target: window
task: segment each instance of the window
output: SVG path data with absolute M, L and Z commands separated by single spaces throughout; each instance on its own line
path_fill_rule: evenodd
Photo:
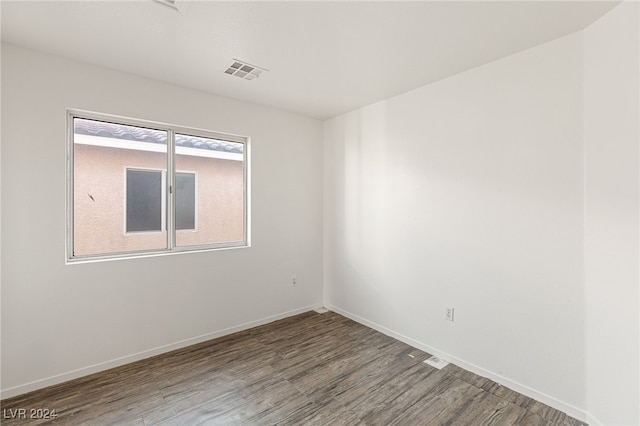
M 195 173 L 178 172 L 176 175 L 176 230 L 195 230 L 196 206 L 196 194 Z
M 126 231 L 129 233 L 134 232 L 157 231 L 159 232 L 165 230 L 164 221 L 165 204 L 163 201 L 163 173 L 158 171 L 126 169 Z
M 76 111 L 69 111 L 68 175 L 67 256 L 69 261 L 103 258 L 129 257 L 146 254 L 248 246 L 248 158 L 248 138 L 163 124 Z
M 126 169 L 126 232 L 160 232 L 166 230 L 166 204 L 164 200 L 165 194 L 165 171 Z M 196 194 L 195 173 L 183 172 L 176 172 L 176 226 L 176 230 L 195 230 Z

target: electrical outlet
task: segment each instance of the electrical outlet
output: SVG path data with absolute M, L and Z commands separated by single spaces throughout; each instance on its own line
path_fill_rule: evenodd
M 452 307 L 446 307 L 445 310 L 445 319 L 449 321 L 454 321 L 454 308 Z
M 297 280 L 295 276 L 293 277 L 292 278 L 292 285 L 293 287 L 297 287 Z

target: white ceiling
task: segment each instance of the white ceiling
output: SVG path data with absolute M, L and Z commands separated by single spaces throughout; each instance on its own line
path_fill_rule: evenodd
M 184 14 L 147 0 L 134 1 L 46 1 L 42 2 L 2 1 L 2 41 L 230 97 L 275 107 L 322 119 L 331 117 L 395 95 L 582 29 L 616 5 L 616 1 L 532 1 L 514 1 L 310 2 L 227 2 L 191 1 Z M 249 81 L 223 74 L 233 57 L 271 70 L 258 79 Z

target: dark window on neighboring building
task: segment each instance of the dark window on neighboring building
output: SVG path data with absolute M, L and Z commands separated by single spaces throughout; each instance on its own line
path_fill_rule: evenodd
M 126 174 L 126 232 L 136 232 L 159 231 L 163 231 L 163 211 L 165 211 L 163 204 L 163 172 L 152 170 L 139 170 L 127 169 Z
M 177 172 L 175 177 L 176 191 L 176 217 L 175 221 L 177 230 L 194 230 L 196 227 L 196 177 L 195 173 Z

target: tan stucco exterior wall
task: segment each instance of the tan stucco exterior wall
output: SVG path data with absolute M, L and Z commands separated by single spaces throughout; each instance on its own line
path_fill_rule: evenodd
M 74 148 L 74 256 L 160 249 L 167 248 L 167 232 L 125 233 L 125 180 L 127 168 L 166 170 L 166 154 L 77 144 Z M 243 163 L 239 161 L 180 155 L 176 155 L 176 171 L 196 172 L 196 230 L 176 231 L 176 242 L 178 246 L 240 241 L 244 239 L 243 231 L 244 227 Z

